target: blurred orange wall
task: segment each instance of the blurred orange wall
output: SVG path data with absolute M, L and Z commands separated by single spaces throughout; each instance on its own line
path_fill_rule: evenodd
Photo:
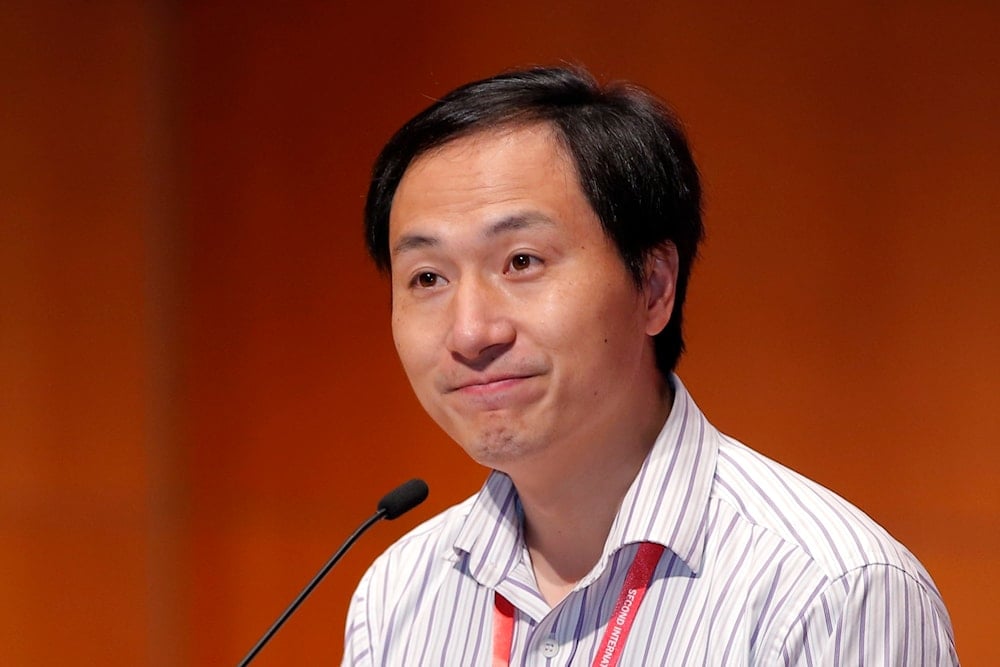
M 517 64 L 583 62 L 601 78 L 635 79 L 667 98 L 686 120 L 705 179 L 708 239 L 689 294 L 688 349 L 679 372 L 717 426 L 837 491 L 875 517 L 922 559 L 943 591 L 965 664 L 1000 664 L 993 629 L 1000 547 L 1000 390 L 1000 234 L 998 230 L 1000 151 L 997 23 L 1000 9 L 985 3 L 764 3 L 725 9 L 693 3 L 629 3 L 611 12 L 604 3 L 509 3 L 500 10 L 439 1 L 347 7 L 340 3 L 65 3 L 59 7 L 22 1 L 0 8 L 0 370 L 0 598 L 0 664 L 233 665 L 388 488 L 414 475 L 429 480 L 432 497 L 412 515 L 373 529 L 260 656 L 258 665 L 337 664 L 348 596 L 369 561 L 403 531 L 476 490 L 485 475 L 436 429 L 413 399 L 395 357 L 388 326 L 388 289 L 364 257 L 360 218 L 368 168 L 384 140 L 405 119 L 456 84 Z
M 184 644 L 178 622 L 186 613 L 175 596 L 180 563 L 181 518 L 171 500 L 180 490 L 172 487 L 169 401 L 168 307 L 166 249 L 161 232 L 173 223 L 160 184 L 167 169 L 161 115 L 169 103 L 159 67 L 159 14 L 134 3 L 20 3 L 0 6 L 0 383 L 0 664 L 22 666 L 72 663 L 94 665 L 181 664 L 172 646 Z

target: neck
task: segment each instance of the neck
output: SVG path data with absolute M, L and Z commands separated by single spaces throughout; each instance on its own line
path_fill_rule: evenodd
M 638 473 L 668 415 L 672 401 L 672 392 L 668 387 L 658 403 L 658 408 L 650 413 L 629 436 L 590 447 L 581 447 L 581 453 L 572 461 L 561 461 L 551 469 L 544 465 L 535 465 L 520 474 L 511 474 L 524 511 L 524 535 L 540 592 L 551 606 L 555 606 L 594 566 L 601 556 L 611 528 L 625 495 Z

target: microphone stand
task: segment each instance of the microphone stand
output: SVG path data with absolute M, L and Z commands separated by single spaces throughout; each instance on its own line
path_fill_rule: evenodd
M 321 581 L 359 537 L 373 525 L 387 515 L 387 510 L 381 507 L 377 512 L 365 521 L 343 544 L 328 561 L 260 639 L 238 665 L 238 667 L 246 667 L 304 600 Z

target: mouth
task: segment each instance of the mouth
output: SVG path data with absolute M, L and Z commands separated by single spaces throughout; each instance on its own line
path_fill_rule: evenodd
M 524 381 L 530 379 L 534 375 L 510 374 L 502 375 L 478 377 L 462 381 L 449 388 L 446 393 L 454 393 L 456 392 L 474 394 L 480 394 L 501 391 L 511 388 Z
M 472 374 L 457 378 L 449 385 L 445 387 L 442 398 L 455 410 L 468 416 L 481 414 L 524 409 L 542 399 L 546 391 L 546 383 L 539 381 L 546 372 L 532 371 Z

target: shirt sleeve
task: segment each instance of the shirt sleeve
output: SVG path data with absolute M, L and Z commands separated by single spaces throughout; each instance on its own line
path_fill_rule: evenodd
M 374 661 L 371 622 L 371 613 L 369 595 L 373 570 L 369 569 L 361 580 L 352 597 L 348 612 L 345 631 L 344 648 L 341 667 L 374 667 Z
M 869 565 L 854 570 L 829 583 L 793 623 L 774 663 L 792 666 L 903 665 L 918 667 L 951 667 L 959 664 L 949 617 L 940 596 L 932 584 L 920 580 L 898 567 L 887 565 Z

